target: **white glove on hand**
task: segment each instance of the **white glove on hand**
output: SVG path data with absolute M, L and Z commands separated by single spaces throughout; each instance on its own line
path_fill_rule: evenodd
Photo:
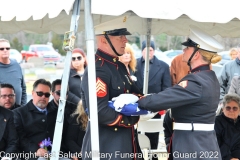
M 136 95 L 130 94 L 121 94 L 117 97 L 112 98 L 112 102 L 113 100 L 114 102 L 113 106 L 117 109 L 122 108 L 125 104 L 136 103 L 139 99 Z

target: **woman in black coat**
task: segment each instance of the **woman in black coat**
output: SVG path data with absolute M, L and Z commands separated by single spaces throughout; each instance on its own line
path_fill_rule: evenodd
M 76 111 L 72 114 L 68 120 L 68 130 L 66 136 L 66 145 L 71 154 L 73 154 L 73 160 L 80 160 L 82 159 L 80 155 L 82 146 L 83 138 L 85 134 L 86 126 L 87 126 L 88 118 L 83 108 L 81 101 L 80 102 L 77 107 Z
M 239 117 L 240 109 L 240 97 L 236 94 L 226 94 L 223 100 L 223 110 L 221 114 L 220 115 L 216 117 L 215 124 L 215 129 L 219 146 L 221 152 L 222 160 L 239 160 L 240 158 L 240 115 Z
M 69 79 L 69 91 L 67 100 L 71 102 L 72 103 L 77 105 L 81 99 L 81 86 L 82 76 L 84 72 L 85 68 L 87 65 L 87 60 L 86 55 L 83 50 L 79 48 L 75 48 L 72 52 L 72 59 L 70 72 Z

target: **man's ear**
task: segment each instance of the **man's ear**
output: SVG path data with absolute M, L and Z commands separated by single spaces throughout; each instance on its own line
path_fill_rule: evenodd
M 100 37 L 100 42 L 104 44 L 107 44 L 107 41 L 105 37 L 103 36 Z

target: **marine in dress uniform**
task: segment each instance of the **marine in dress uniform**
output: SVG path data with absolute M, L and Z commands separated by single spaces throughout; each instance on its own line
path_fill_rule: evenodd
M 111 101 L 113 97 L 116 97 L 123 93 L 132 93 L 141 96 L 142 94 L 134 84 L 130 77 L 124 64 L 118 60 L 118 56 L 120 56 L 124 53 L 125 45 L 127 41 L 126 36 L 131 34 L 124 28 L 104 32 L 97 36 L 98 48 L 96 52 L 95 58 L 96 64 L 96 70 L 97 106 L 89 106 L 89 101 L 90 99 L 88 89 L 88 85 L 94 85 L 92 84 L 88 84 L 88 69 L 86 68 L 82 81 L 82 97 L 83 105 L 86 111 L 91 110 L 88 108 L 93 107 L 98 109 L 98 118 L 100 154 L 111 154 L 113 157 L 100 157 L 101 160 L 107 160 L 112 159 L 116 160 L 125 159 L 125 160 L 140 159 L 139 156 L 133 158 L 132 155 L 136 155 L 138 151 L 140 151 L 138 143 L 136 136 L 134 139 L 134 125 L 139 121 L 139 116 L 126 116 L 116 111 L 108 106 L 108 101 Z M 91 153 L 91 143 L 90 130 L 91 120 L 89 120 L 82 146 L 82 155 L 84 160 L 88 160 L 92 158 L 88 155 Z
M 179 159 L 187 159 L 192 160 L 201 159 L 208 159 L 221 160 L 221 154 L 218 145 L 214 128 L 215 116 L 218 104 L 218 99 L 220 94 L 219 89 L 220 87 L 214 72 L 210 70 L 209 64 L 218 62 L 221 58 L 215 53 L 223 47 L 213 38 L 206 33 L 202 32 L 199 28 L 192 26 L 190 29 L 190 35 L 186 42 L 181 43 L 186 47 L 184 50 L 183 60 L 187 62 L 190 67 L 191 73 L 186 76 L 176 85 L 156 94 L 149 95 L 139 100 L 139 108 L 146 109 L 155 112 L 161 110 L 171 108 L 172 112 L 172 116 L 174 119 L 173 129 L 174 131 L 171 139 L 172 149 L 172 155 L 174 160 Z

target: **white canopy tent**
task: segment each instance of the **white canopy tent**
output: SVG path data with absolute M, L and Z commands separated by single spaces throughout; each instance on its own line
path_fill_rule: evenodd
M 91 74 L 95 72 L 94 55 L 93 24 L 99 30 L 106 30 L 114 28 L 126 27 L 132 32 L 137 32 L 144 35 L 166 33 L 170 35 L 187 35 L 188 31 L 189 25 L 195 25 L 212 35 L 220 35 L 224 37 L 240 37 L 240 12 L 237 11 L 240 5 L 240 0 L 212 0 L 210 1 L 204 0 L 198 3 L 191 0 L 134 0 L 85 0 L 86 5 L 81 4 L 80 16 L 80 20 L 78 15 L 71 17 L 72 7 L 74 0 L 23 0 L 19 1 L 11 0 L 0 0 L 1 6 L 5 6 L 0 10 L 0 33 L 13 33 L 21 31 L 40 33 L 45 33 L 51 31 L 62 34 L 67 31 L 77 29 L 75 22 L 78 24 L 79 19 L 78 31 L 83 30 L 85 26 L 89 66 L 90 80 L 90 84 L 95 83 L 95 74 Z M 59 124 L 62 124 L 64 108 L 65 103 L 60 103 L 57 120 Z M 70 58 L 71 52 L 68 52 L 66 66 L 64 69 L 64 78 L 69 76 Z M 90 108 L 92 124 L 97 124 L 97 113 Z M 61 95 L 66 95 L 67 79 L 62 87 Z M 95 125 L 95 129 L 91 129 L 95 136 L 91 136 L 96 140 L 99 140 Z M 91 85 L 89 90 L 91 95 L 95 94 L 95 86 Z M 96 141 L 92 145 L 94 151 L 99 151 Z M 95 96 L 89 105 L 96 106 L 96 97 Z M 85 24 L 83 13 L 85 9 Z M 97 156 L 92 159 L 98 159 Z

